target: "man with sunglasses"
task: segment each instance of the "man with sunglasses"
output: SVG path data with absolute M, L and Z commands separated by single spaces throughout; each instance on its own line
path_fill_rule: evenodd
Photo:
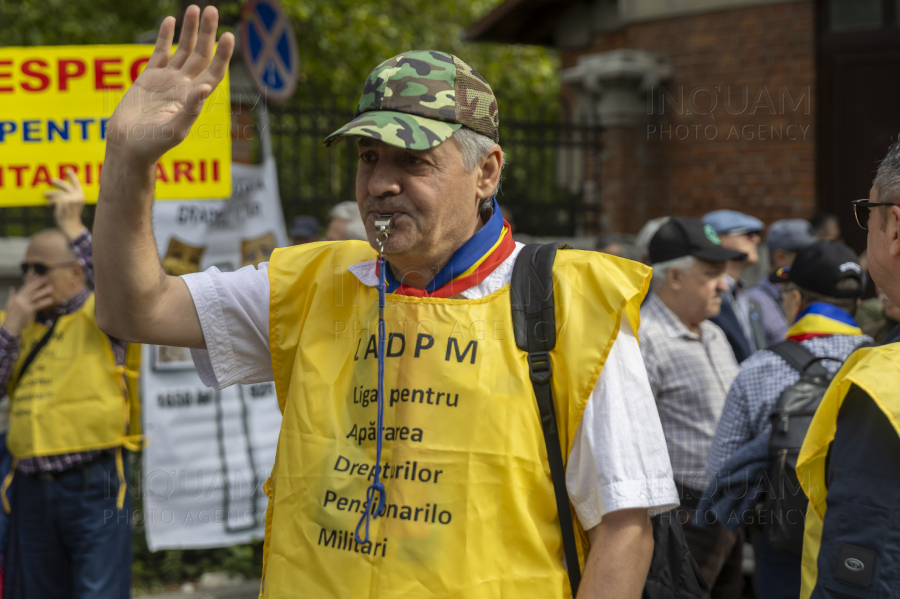
M 894 597 L 900 584 L 900 569 L 896 565 L 896 557 L 900 549 L 900 522 L 894 515 L 900 500 L 900 344 L 895 330 L 881 346 L 861 349 L 853 353 L 833 380 L 812 421 L 798 459 L 797 474 L 809 501 L 803 545 L 801 598 L 848 597 Z M 868 231 L 867 245 L 870 273 L 874 281 L 894 303 L 900 302 L 900 145 L 894 145 L 880 165 L 868 199 L 853 202 L 858 224 Z
M 58 228 L 41 231 L 31 238 L 22 266 L 24 284 L 11 294 L 4 313 L 0 311 L 0 388 L 12 398 L 7 444 L 16 460 L 11 512 L 18 541 L 12 549 L 18 556 L 26 597 L 129 597 L 131 577 L 131 529 L 125 510 L 123 445 L 132 445 L 127 435 L 127 401 L 123 375 L 128 344 L 104 335 L 96 325 L 92 296 L 85 279 L 93 280 L 92 240 L 80 217 L 86 200 L 77 177 L 69 171 L 67 180 L 53 180 L 56 189 L 46 193 Z

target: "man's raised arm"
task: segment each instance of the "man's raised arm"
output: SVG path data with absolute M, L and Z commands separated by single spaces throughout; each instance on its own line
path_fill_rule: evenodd
M 171 54 L 175 19 L 168 16 L 162 23 L 155 49 L 145 69 L 128 91 L 109 121 L 106 152 L 94 228 L 94 258 L 96 273 L 96 311 L 100 329 L 113 336 L 128 341 L 201 348 L 206 344 L 188 287 L 181 279 L 165 274 L 161 267 L 152 229 L 152 209 L 157 161 L 185 138 L 203 107 L 203 103 L 223 78 L 234 47 L 234 38 L 229 32 L 223 35 L 216 50 L 215 41 L 219 15 L 214 7 L 206 7 L 201 19 L 199 7 L 190 6 L 186 12 L 178 49 Z

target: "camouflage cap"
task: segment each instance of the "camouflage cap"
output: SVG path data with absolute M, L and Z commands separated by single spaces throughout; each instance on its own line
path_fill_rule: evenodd
M 347 136 L 359 136 L 373 138 L 397 147 L 415 150 L 427 150 L 444 142 L 463 125 L 499 142 L 499 115 L 497 102 L 489 85 L 484 78 L 456 56 L 436 51 L 410 51 L 391 58 L 374 69 L 367 80 L 353 120 L 327 137 L 323 144 L 330 146 Z

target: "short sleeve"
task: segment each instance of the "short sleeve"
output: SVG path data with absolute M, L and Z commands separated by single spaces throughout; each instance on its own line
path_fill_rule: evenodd
M 248 266 L 234 272 L 224 273 L 213 267 L 203 272 L 183 276 L 194 302 L 206 343 L 207 350 L 191 349 L 193 360 L 203 383 L 210 387 L 221 389 L 237 383 L 247 384 L 273 381 L 268 331 L 269 317 L 269 284 L 266 262 L 257 267 Z
M 619 333 L 588 402 L 581 422 L 578 427 L 567 466 L 567 488 L 579 519 L 585 530 L 595 527 L 606 514 L 623 509 L 647 509 L 651 516 L 676 507 L 679 503 L 664 434 L 641 355 L 640 347 L 628 320 L 623 318 Z

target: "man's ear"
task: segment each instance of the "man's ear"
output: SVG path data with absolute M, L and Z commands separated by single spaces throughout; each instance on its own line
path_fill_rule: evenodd
M 676 268 L 669 268 L 666 272 L 666 277 L 668 285 L 675 291 L 681 290 L 682 286 L 682 280 L 683 274 L 680 269 Z
M 887 218 L 888 219 L 886 232 L 888 236 L 888 250 L 890 255 L 896 258 L 900 255 L 900 206 L 891 206 Z
M 503 153 L 500 144 L 494 144 L 490 149 L 488 155 L 484 158 L 479 166 L 476 170 L 478 177 L 476 184 L 476 196 L 479 200 L 491 197 L 499 182 L 503 164 Z

